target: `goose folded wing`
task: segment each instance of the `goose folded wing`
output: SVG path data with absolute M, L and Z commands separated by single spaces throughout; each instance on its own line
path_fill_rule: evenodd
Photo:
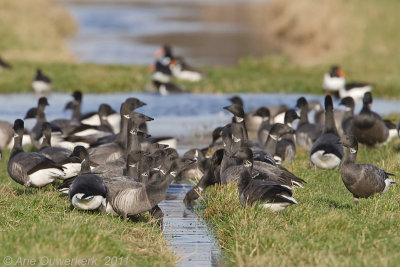
M 266 202 L 280 202 L 285 200 L 281 195 L 285 195 L 291 197 L 293 192 L 287 187 L 279 184 L 273 181 L 263 180 L 253 180 L 246 189 L 248 193 L 247 198 L 248 203 L 252 204 L 257 201 Z

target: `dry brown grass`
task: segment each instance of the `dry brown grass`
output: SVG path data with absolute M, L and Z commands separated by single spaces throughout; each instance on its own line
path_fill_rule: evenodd
M 267 3 L 244 3 L 216 6 L 205 6 L 202 16 L 209 20 L 218 21 L 224 20 L 229 21 L 238 21 L 248 25 L 249 31 L 256 35 L 264 46 L 264 51 L 281 51 L 288 55 L 297 63 L 304 65 L 316 64 L 348 54 L 360 48 L 363 40 L 365 23 L 357 15 L 356 5 L 341 0 L 337 1 L 322 0 L 318 1 L 308 0 L 277 0 Z M 224 16 L 220 17 L 222 11 Z
M 75 31 L 76 27 L 75 22 L 66 10 L 55 0 L 0 0 L 0 35 L 2 39 L 0 43 L 0 51 L 1 55 L 8 59 L 14 59 L 45 62 L 52 61 L 63 61 L 69 62 L 73 61 L 73 57 L 67 47 L 65 40 L 69 36 Z

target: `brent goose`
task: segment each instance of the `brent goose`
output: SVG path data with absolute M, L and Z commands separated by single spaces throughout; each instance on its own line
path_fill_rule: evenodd
M 18 183 L 25 186 L 27 191 L 30 187 L 37 187 L 39 188 L 47 185 L 59 178 L 65 176 L 62 165 L 58 164 L 41 154 L 34 152 L 24 152 L 22 148 L 22 141 L 24 129 L 24 123 L 21 119 L 17 119 L 14 123 L 13 129 L 15 133 L 14 140 L 14 146 L 11 152 L 9 161 L 7 167 L 8 172 L 11 178 Z
M 191 190 L 186 193 L 184 200 L 183 200 L 186 205 L 188 205 L 193 201 L 199 198 L 202 192 L 208 187 L 215 184 L 221 183 L 220 176 L 220 167 L 222 160 L 224 152 L 223 149 L 218 149 L 220 150 L 215 151 L 211 159 L 211 165 L 210 167 L 206 169 L 204 174 L 199 181 L 196 186 L 194 186 Z
M 325 123 L 323 133 L 314 143 L 310 151 L 310 162 L 311 164 L 323 169 L 333 169 L 339 166 L 344 155 L 344 151 L 342 145 L 338 144 L 340 138 L 339 137 L 335 124 L 334 118 L 332 97 L 328 94 L 325 98 Z
M 313 123 L 309 123 L 308 116 L 308 102 L 304 97 L 300 97 L 297 101 L 296 107 L 300 108 L 300 120 L 297 127 L 296 132 L 296 141 L 299 146 L 307 150 L 310 150 L 313 144 L 318 138 L 322 133 L 323 127 L 321 124 Z
M 342 130 L 343 132 L 342 136 L 345 135 L 350 135 L 351 133 L 352 126 L 353 122 L 354 111 L 355 105 L 354 101 L 352 97 L 346 97 L 340 100 L 342 101 L 338 104 L 345 106 L 345 113 L 342 120 L 341 125 Z
M 123 140 L 126 138 L 128 126 L 128 123 L 130 116 L 131 111 L 133 111 L 145 105 L 147 105 L 138 99 L 131 97 L 132 98 L 128 98 L 121 104 L 120 109 L 120 122 L 119 133 L 106 136 L 100 138 L 94 142 L 90 144 L 91 147 L 95 147 L 104 144 L 112 142 L 117 138 Z M 139 127 L 139 129 L 147 128 L 147 126 L 144 127 L 142 123 Z
M 69 197 L 72 204 L 75 208 L 83 210 L 94 210 L 99 208 L 102 204 L 106 206 L 107 189 L 106 185 L 100 177 L 94 174 L 83 174 L 77 176 L 73 181 L 69 189 Z
M 81 165 L 79 173 L 74 177 L 73 177 L 63 180 L 62 184 L 56 188 L 61 192 L 67 194 L 69 194 L 69 189 L 71 185 L 75 178 L 79 175 L 86 174 L 90 174 L 91 172 L 90 164 L 89 155 L 85 147 L 81 146 L 76 146 L 73 151 L 70 157 L 75 157 L 79 159 Z
M 340 141 L 343 146 L 347 147 L 347 155 L 342 166 L 341 175 L 343 182 L 346 187 L 353 195 L 355 204 L 358 203 L 359 198 L 367 198 L 376 193 L 381 193 L 383 194 L 388 190 L 389 186 L 395 182 L 387 176 L 394 174 L 388 173 L 372 164 L 357 164 L 356 160 L 358 148 L 358 143 L 356 137 L 351 135 L 343 136 Z
M 241 130 L 237 123 L 231 123 L 223 132 L 223 141 L 225 145 L 224 154 L 221 164 L 220 175 L 222 185 L 238 180 L 242 166 L 237 158 L 233 157 L 233 154 L 241 150 L 248 145 L 246 141 L 242 142 L 243 136 L 240 136 Z M 253 178 L 273 180 L 281 184 L 291 186 L 297 186 L 301 187 L 301 183 L 305 181 L 297 177 L 280 165 L 277 165 L 271 154 L 264 150 L 256 149 L 252 152 L 254 163 L 254 168 L 252 174 Z
M 282 136 L 281 137 L 278 141 L 276 148 L 275 158 L 280 161 L 283 162 L 292 162 L 296 154 L 295 135 L 295 134 L 290 133 Z M 292 127 L 292 123 L 296 120 L 300 118 L 299 117 L 294 109 L 290 109 L 285 112 L 284 124 L 288 126 L 288 127 Z
M 126 131 L 125 134 L 120 133 L 117 138 L 113 142 L 104 144 L 99 146 L 90 148 L 89 153 L 91 161 L 95 166 L 102 164 L 108 161 L 112 161 L 117 159 L 125 155 L 127 147 L 127 132 L 133 132 L 137 133 L 137 130 L 135 126 L 138 119 L 146 121 L 154 120 L 147 116 L 140 113 L 132 112 L 128 115 L 130 128 L 124 126 L 125 129 L 121 129 L 121 131 Z
M 269 132 L 272 126 L 270 122 L 270 114 L 269 109 L 265 107 L 260 107 L 262 108 L 257 109 L 254 115 L 260 117 L 262 121 L 258 130 L 257 136 L 258 134 L 258 141 L 259 141 L 261 145 L 265 144 L 269 134 Z
M 353 123 L 351 129 L 352 134 L 357 138 L 358 142 L 365 144 L 369 146 L 373 146 L 377 144 L 385 142 L 389 136 L 389 130 L 384 121 L 377 113 L 371 111 L 372 97 L 371 93 L 367 92 L 364 96 L 363 101 L 363 105 L 362 109 L 358 115 L 354 116 Z
M 12 149 L 12 148 L 14 144 L 14 134 L 13 125 L 10 123 L 6 121 L 0 121 L 0 150 L 1 148 L 6 149 L 4 148 Z M 30 145 L 31 145 L 29 132 L 25 129 L 24 130 L 24 136 L 22 146 L 24 147 Z
M 274 156 L 275 161 L 279 164 L 283 161 L 282 160 L 281 156 L 277 154 L 278 149 L 280 151 L 289 150 L 289 147 L 283 142 L 279 142 L 279 141 L 283 136 L 288 135 L 293 135 L 294 131 L 291 127 L 285 124 L 277 123 L 273 125 L 272 126 L 270 130 L 266 141 L 263 146 L 265 150 L 269 152 L 270 154 Z M 286 155 L 287 154 L 291 154 L 294 152 L 293 151 L 289 152 L 284 152 L 286 158 L 287 157 L 294 157 L 294 155 Z M 286 146 L 284 147 L 279 147 L 281 146 Z M 295 149 L 294 151 L 295 154 Z
M 33 80 L 32 85 L 33 88 L 36 94 L 40 94 L 38 95 L 49 93 L 51 90 L 52 86 L 52 82 L 50 78 L 44 74 L 42 73 L 41 69 L 37 69 L 36 72 L 36 74 Z
M 325 124 L 325 111 L 319 101 L 313 100 L 308 103 L 309 105 L 310 110 L 314 110 L 314 122 L 323 125 Z M 343 131 L 341 125 L 345 112 L 346 111 L 334 109 L 334 115 L 335 125 L 339 135 L 342 135 Z
M 62 165 L 64 169 L 65 175 L 62 179 L 66 179 L 75 176 L 80 172 L 81 166 L 81 159 L 74 154 L 69 150 L 64 148 L 58 147 L 51 147 L 51 127 L 50 123 L 46 122 L 43 126 L 42 130 L 44 138 L 42 144 L 40 148 L 39 153 L 47 157 L 57 163 Z
M 38 104 L 37 108 L 32 108 L 28 110 L 25 116 L 25 119 L 36 118 L 36 123 L 30 132 L 31 142 L 35 148 L 39 149 L 42 142 L 43 135 L 42 133 L 43 123 L 47 122 L 45 114 L 45 107 L 49 105 L 46 97 L 42 97 L 38 99 Z M 53 146 L 57 146 L 63 139 L 63 134 L 61 129 L 57 125 L 50 123 L 52 130 L 51 134 L 52 138 Z
M 139 182 L 133 180 L 128 177 L 118 177 L 115 179 L 106 180 L 107 192 L 107 201 L 106 205 L 101 207 L 101 211 L 115 216 L 117 215 L 122 216 L 124 220 L 129 216 L 152 210 L 158 203 L 164 200 L 169 186 L 179 170 L 178 164 L 174 162 L 171 167 L 162 178 L 162 180 L 152 180 L 147 183 Z
M 275 106 L 269 106 L 267 107 L 270 113 L 270 119 L 272 123 L 276 123 L 278 122 L 283 123 L 284 113 L 289 108 L 285 105 L 277 105 Z M 259 116 L 255 116 L 256 109 L 245 114 L 245 119 L 246 127 L 248 131 L 256 131 L 259 129 L 260 125 L 262 122 L 262 118 Z M 237 104 L 243 107 L 241 108 L 245 108 L 244 107 L 243 101 L 241 97 L 237 95 L 230 97 L 229 100 L 232 104 Z
M 292 196 L 292 191 L 289 187 L 270 180 L 266 180 L 252 179 L 253 157 L 251 149 L 247 148 L 242 148 L 241 150 L 235 153 L 235 156 L 242 161 L 243 166 L 240 172 L 240 177 L 237 184 L 239 192 L 239 198 L 240 202 L 243 207 L 250 206 L 257 203 L 264 208 L 274 211 L 280 211 L 293 204 L 299 204 Z
M 234 115 L 233 122 L 238 123 L 236 124 L 240 125 L 241 131 L 242 132 L 241 134 L 247 141 L 248 137 L 248 134 L 246 126 L 244 119 L 245 118 L 245 114 L 242 106 L 238 104 L 232 104 L 229 106 L 223 107 L 230 112 Z

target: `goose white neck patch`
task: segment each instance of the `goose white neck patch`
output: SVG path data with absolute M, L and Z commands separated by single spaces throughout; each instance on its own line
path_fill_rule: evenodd
M 251 167 L 253 165 L 249 160 L 245 160 L 244 162 L 244 166 L 247 167 Z
M 243 121 L 244 119 L 245 118 L 237 117 L 236 116 L 236 121 L 239 123 Z
M 177 173 L 176 171 L 173 171 L 169 173 L 174 177 L 176 177 Z
M 350 153 L 355 154 L 353 153 L 357 153 L 357 150 L 353 148 L 350 148 Z
M 278 136 L 276 135 L 271 135 L 273 134 L 270 135 L 271 139 L 276 140 L 274 141 L 278 140 Z
M 233 135 L 232 134 L 232 138 L 235 143 L 237 143 L 241 141 L 241 139 L 236 137 Z

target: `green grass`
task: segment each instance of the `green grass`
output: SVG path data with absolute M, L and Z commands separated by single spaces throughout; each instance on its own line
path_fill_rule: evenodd
M 19 257 L 23 259 L 29 258 L 39 260 L 44 256 L 50 259 L 87 258 L 95 257 L 98 267 L 110 262 L 107 256 L 112 257 L 123 258 L 123 266 L 173 266 L 176 260 L 172 255 L 157 224 L 146 215 L 137 216 L 133 221 L 124 221 L 117 217 L 102 215 L 97 212 L 83 212 L 71 208 L 68 197 L 59 193 L 52 185 L 41 189 L 32 189 L 29 194 L 24 194 L 22 186 L 14 182 L 7 174 L 8 151 L 3 151 L 3 159 L 1 163 L 0 178 L 0 262 L 6 256 L 11 256 L 15 264 Z
M 300 151 L 296 156 L 295 162 L 286 166 L 291 172 L 308 181 L 304 189 L 294 189 L 294 197 L 299 201 L 298 205 L 292 206 L 279 213 L 275 213 L 256 207 L 242 208 L 238 200 L 237 184 L 232 184 L 226 187 L 216 186 L 206 190 L 202 203 L 204 207 L 204 218 L 213 225 L 224 254 L 227 266 L 343 266 L 397 266 L 400 262 L 400 230 L 398 226 L 400 222 L 400 190 L 398 186 L 391 187 L 386 195 L 380 195 L 367 199 L 361 199 L 358 206 L 354 206 L 352 196 L 342 183 L 339 170 L 322 170 L 309 167 L 308 155 L 304 151 Z M 388 145 L 377 149 L 362 147 L 359 152 L 358 162 L 372 163 L 392 173 L 399 174 L 398 164 L 399 160 L 397 156 L 400 149 L 400 142 L 396 140 Z

